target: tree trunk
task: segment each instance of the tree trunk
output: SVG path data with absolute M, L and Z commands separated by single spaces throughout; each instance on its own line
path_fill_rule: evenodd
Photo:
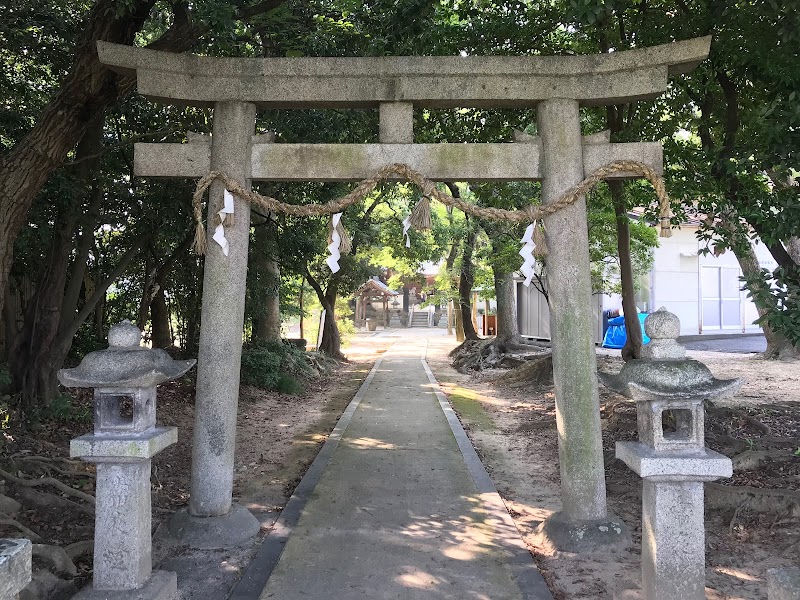
M 163 288 L 159 287 L 154 296 L 150 304 L 151 322 L 151 339 L 153 348 L 168 348 L 174 345 L 170 329 L 170 313 L 167 305 L 165 292 Z
M 254 320 L 253 336 L 254 340 L 265 341 L 281 341 L 281 323 L 279 290 L 281 281 L 279 264 L 275 259 L 278 250 L 276 246 L 277 236 L 277 224 L 273 219 L 269 218 L 266 223 L 255 228 L 255 243 L 253 249 L 254 266 L 261 285 L 262 296 L 256 300 L 257 309 L 257 316 Z
M 341 352 L 341 339 L 336 322 L 335 309 L 335 304 L 337 296 L 337 287 L 332 281 L 324 294 L 318 297 L 325 312 L 325 318 L 323 324 L 323 332 L 321 341 L 318 349 L 335 358 L 345 358 Z
M 476 340 L 480 339 L 476 331 L 472 321 L 471 300 L 471 293 L 474 286 L 474 266 L 472 262 L 473 251 L 477 235 L 477 231 L 473 228 L 469 233 L 465 242 L 462 254 L 462 263 L 458 286 L 459 298 L 459 311 L 461 314 L 461 325 L 463 328 L 464 339 L 468 340 Z
M 787 241 L 786 246 L 786 250 L 792 259 L 796 264 L 800 265 L 800 238 L 796 237 L 792 237 Z
M 749 240 L 745 237 L 740 237 L 737 242 L 732 244 L 732 249 L 739 263 L 743 276 L 753 281 L 759 281 L 761 276 L 761 268 L 756 255 Z M 795 358 L 798 354 L 798 349 L 794 347 L 789 339 L 773 330 L 767 322 L 762 322 L 761 326 L 767 342 L 767 346 L 764 356 L 772 359 L 777 358 L 784 359 Z M 766 307 L 755 304 L 760 318 L 769 312 Z M 737 238 L 743 234 L 736 233 Z M 767 285 L 765 282 L 760 285 Z
M 461 310 L 454 310 L 454 325 L 456 337 L 456 341 L 460 343 L 465 341 L 465 334 L 463 324 L 463 318 Z
M 156 293 L 155 282 L 155 270 L 153 264 L 154 257 L 150 251 L 145 258 L 144 273 L 144 280 L 141 299 L 140 299 L 136 322 L 137 326 L 144 334 L 151 310 L 151 305 Z
M 616 180 L 607 182 L 611 193 L 616 219 L 618 256 L 620 264 L 620 275 L 622 291 L 622 301 L 627 338 L 621 353 L 623 359 L 627 361 L 640 358 L 643 342 L 643 338 L 635 298 L 634 278 L 631 255 L 629 219 L 624 195 L 623 182 Z
M 338 282 L 335 276 L 331 278 L 326 291 L 323 291 L 319 283 L 310 273 L 306 265 L 306 271 L 305 276 L 309 283 L 315 291 L 325 313 L 322 336 L 318 349 L 333 357 L 340 359 L 345 358 L 341 351 L 341 340 L 335 318 L 335 303 L 338 293 Z
M 453 305 L 452 300 L 448 300 L 446 306 L 447 330 L 447 336 L 453 335 Z
M 497 324 L 496 340 L 502 344 L 518 342 L 520 337 L 517 319 L 517 310 L 514 289 L 513 273 L 504 271 L 497 267 L 493 267 L 494 281 L 497 306 L 496 316 Z

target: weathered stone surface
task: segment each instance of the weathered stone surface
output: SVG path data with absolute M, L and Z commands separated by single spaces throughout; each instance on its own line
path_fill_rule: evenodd
M 705 547 L 703 497 L 703 484 L 698 481 L 688 481 L 669 483 L 652 481 L 646 478 L 643 483 L 642 556 L 642 579 L 645 598 L 649 600 L 705 600 Z
M 676 315 L 666 310 L 665 306 L 647 316 L 644 323 L 645 333 L 653 340 L 676 340 L 680 334 L 680 320 Z
M 93 462 L 100 462 L 104 459 L 120 462 L 150 459 L 165 448 L 177 442 L 177 427 L 155 427 L 142 434 L 136 435 L 100 435 L 86 434 L 70 441 L 70 456 Z
M 572 543 L 585 540 L 588 551 L 609 536 L 589 536 L 602 530 L 592 525 L 608 521 L 596 370 L 595 348 L 592 337 L 591 292 L 586 207 L 584 199 L 544 219 L 548 248 L 548 280 L 550 288 L 550 327 L 553 344 L 553 366 L 559 439 L 559 459 L 562 487 L 562 512 L 544 524 L 543 532 L 552 531 L 550 538 L 553 542 L 567 544 L 572 551 L 579 549 Z M 537 118 L 544 148 L 542 196 L 544 204 L 552 202 L 571 186 L 582 180 L 584 167 L 578 102 L 570 100 L 549 100 L 539 104 Z M 609 539 L 617 543 L 628 538 L 620 521 L 623 532 Z
M 177 577 L 175 573 L 162 571 L 153 571 L 152 576 L 142 588 L 134 590 L 97 590 L 90 587 L 84 588 L 80 593 L 73 597 L 73 600 L 174 600 L 177 596 Z
M 108 335 L 108 339 L 109 347 L 135 347 L 140 345 L 141 339 L 141 331 L 128 320 L 123 320 L 122 322 L 114 324 L 110 328 Z
M 134 173 L 139 176 L 159 176 L 183 178 L 200 178 L 211 170 L 211 148 L 210 144 L 189 143 L 185 144 L 173 143 L 136 143 L 134 147 Z
M 382 143 L 405 144 L 413 144 L 413 104 L 409 102 L 391 102 L 379 104 L 379 141 Z
M 142 587 L 150 577 L 152 568 L 151 555 L 151 523 L 150 460 L 124 464 L 98 462 L 97 467 L 96 496 L 98 500 L 96 507 L 93 586 L 95 590 L 134 590 Z
M 235 217 L 234 224 L 227 227 L 225 233 L 229 246 L 229 253 L 226 257 L 218 243 L 209 240 L 206 252 L 203 287 L 202 324 L 199 346 L 190 506 L 189 511 L 196 516 L 223 516 L 231 509 L 235 442 L 249 237 L 250 231 L 249 204 L 234 198 Z M 211 166 L 226 173 L 243 184 L 249 185 L 249 143 L 254 132 L 256 107 L 252 104 L 225 101 L 217 104 L 214 111 Z M 223 203 L 224 184 L 215 181 L 210 190 L 208 212 L 210 223 Z
M 732 395 L 743 385 L 740 379 L 722 380 L 714 378 L 707 366 L 698 361 L 690 359 L 680 360 L 665 359 L 661 360 L 638 359 L 629 361 L 625 364 L 619 374 L 597 373 L 603 384 L 629 398 L 633 397 L 632 386 L 636 386 L 641 395 L 646 395 L 656 398 L 702 397 L 711 398 L 718 398 Z
M 769 600 L 800 600 L 800 567 L 785 567 L 783 568 L 775 568 L 767 570 L 767 590 Z
M 32 561 L 32 546 L 30 540 L 24 539 L 0 539 L 0 598 L 13 600 L 17 595 L 31 580 Z
M 708 481 L 732 476 L 732 464 L 730 458 L 711 450 L 703 449 L 701 454 L 694 456 L 688 456 L 683 453 L 667 453 L 659 452 L 640 442 L 616 442 L 616 457 L 621 460 L 630 468 L 642 477 L 660 481 L 685 481 L 689 480 Z
M 654 97 L 666 89 L 669 75 L 690 71 L 708 55 L 710 36 L 653 47 L 621 52 L 580 56 L 469 57 L 279 58 L 216 58 L 161 52 L 98 41 L 99 61 L 129 76 L 136 75 L 138 92 L 154 100 L 211 107 L 220 98 L 256 103 L 265 108 L 375 107 L 382 102 L 406 101 L 420 107 L 524 107 L 550 98 L 573 98 L 585 105 L 601 105 Z
M 58 370 L 58 380 L 66 387 L 99 388 L 151 387 L 179 377 L 185 373 L 195 364 L 195 360 L 175 361 L 162 349 L 150 349 L 139 346 L 141 335 L 141 331 L 127 320 L 113 326 L 109 333 L 109 349 L 88 353 L 77 368 Z
M 579 553 L 608 550 L 615 547 L 623 549 L 631 544 L 629 531 L 625 525 L 619 518 L 607 514 L 605 519 L 577 521 L 569 518 L 561 512 L 557 512 L 544 521 L 537 531 L 537 544 L 546 547 L 551 547 L 559 551 Z
M 649 359 L 673 359 L 677 360 L 685 358 L 685 349 L 677 341 L 680 331 L 680 322 L 677 316 L 662 307 L 660 309 L 647 316 L 644 323 L 645 332 L 650 339 L 649 343 L 642 348 L 642 358 Z
M 253 144 L 251 173 L 253 180 L 299 181 L 357 181 L 372 175 L 380 167 L 397 162 L 404 163 L 436 180 L 505 181 L 536 180 L 541 178 L 540 149 L 536 144 L 430 144 L 385 143 L 379 144 Z M 211 169 L 207 146 L 196 144 L 160 144 L 138 143 L 135 147 L 135 173 L 140 176 L 163 177 L 201 177 Z M 662 171 L 662 149 L 659 143 L 642 143 L 585 144 L 584 177 L 610 161 L 628 159 L 643 162 L 658 172 Z M 615 173 L 611 178 L 630 178 L 632 173 Z

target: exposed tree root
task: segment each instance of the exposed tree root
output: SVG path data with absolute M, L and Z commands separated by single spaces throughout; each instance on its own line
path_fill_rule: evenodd
M 496 379 L 495 382 L 513 388 L 518 388 L 530 386 L 544 386 L 553 384 L 553 377 L 552 352 L 545 352 L 532 357 L 523 364 L 513 369 L 509 372 Z
M 545 419 L 543 420 L 535 421 L 524 423 L 517 428 L 517 432 L 525 432 L 548 428 L 556 426 L 556 419 Z
M 56 463 L 62 462 L 67 465 L 72 464 L 73 461 L 52 460 L 50 461 L 43 460 L 39 457 L 26 459 L 25 462 L 32 462 L 37 465 L 49 475 L 51 470 L 59 474 L 71 477 L 88 478 L 96 478 L 96 473 L 86 470 L 70 470 L 59 467 Z M 87 463 L 78 463 L 84 465 Z
M 758 470 L 769 463 L 776 462 L 789 462 L 798 459 L 790 447 L 786 449 L 758 450 L 746 450 L 732 457 L 733 467 L 734 472 Z
M 705 484 L 706 505 L 711 508 L 724 509 L 732 509 L 739 512 L 745 507 L 759 513 L 774 514 L 784 514 L 795 518 L 800 516 L 800 492 L 788 490 L 765 488 L 758 488 L 747 486 L 729 486 L 711 482 Z
M 452 366 L 460 372 L 465 373 L 483 370 L 489 368 L 513 368 L 522 365 L 531 357 L 535 357 L 544 350 L 544 346 L 526 343 L 517 339 L 508 339 L 488 338 L 477 340 L 467 340 L 452 350 L 449 355 L 453 359 Z
M 76 542 L 68 545 L 64 548 L 67 554 L 73 561 L 82 556 L 89 555 L 93 552 L 94 546 L 94 539 Z
M 57 489 L 67 495 L 81 499 L 94 506 L 96 502 L 94 496 L 73 488 L 52 477 L 46 477 L 38 479 L 26 479 L 15 476 L 0 468 L 0 476 L 12 483 L 25 487 L 37 487 L 43 485 L 48 485 Z
M 743 420 L 764 435 L 769 436 L 772 434 L 771 428 L 756 418 L 751 416 L 740 410 L 730 407 L 719 407 L 710 402 L 706 402 L 706 414 L 710 416 L 718 417 L 721 422 L 726 422 L 736 418 Z
M 41 536 L 23 525 L 11 517 L 4 513 L 0 513 L 0 525 L 6 525 L 14 527 L 32 541 L 34 542 L 42 540 Z

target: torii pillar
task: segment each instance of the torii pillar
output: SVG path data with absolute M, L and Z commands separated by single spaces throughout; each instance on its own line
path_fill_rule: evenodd
M 261 524 L 247 509 L 232 502 L 236 432 L 250 225 L 250 206 L 244 201 L 234 197 L 234 223 L 225 227 L 228 250 L 227 257 L 220 245 L 209 240 L 206 248 L 196 390 L 190 502 L 187 510 L 176 513 L 170 522 L 170 531 L 190 546 L 200 548 L 238 545 L 258 533 Z M 250 149 L 255 127 L 256 105 L 239 101 L 219 101 L 214 106 L 210 158 L 210 168 L 226 173 L 249 188 L 250 182 Z M 223 205 L 224 184 L 217 181 L 210 187 L 208 207 L 209 231 L 213 231 L 216 215 Z
M 540 532 L 558 548 L 564 550 L 590 549 L 594 546 L 629 542 L 627 531 L 621 521 L 607 514 L 606 495 L 595 350 L 594 345 L 586 199 L 582 199 L 544 219 L 548 251 L 547 260 L 550 324 L 562 493 L 562 510 L 543 523 Z M 543 148 L 542 181 L 542 203 L 550 204 L 584 178 L 583 142 L 581 138 L 579 104 L 576 99 L 547 99 L 537 106 L 537 120 Z

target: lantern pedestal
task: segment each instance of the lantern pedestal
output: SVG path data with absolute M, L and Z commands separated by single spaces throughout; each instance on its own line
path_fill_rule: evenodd
M 177 578 L 175 573 L 152 571 L 151 458 L 177 441 L 177 428 L 156 426 L 156 388 L 158 384 L 182 376 L 196 361 L 173 361 L 164 350 L 150 350 L 139 346 L 141 332 L 126 320 L 112 327 L 109 333 L 109 349 L 88 354 L 77 368 L 60 370 L 59 379 L 65 386 L 94 388 L 94 432 L 72 439 L 69 455 L 97 465 L 93 583 L 74 597 L 80 600 L 171 600 L 177 596 Z
M 642 582 L 644 597 L 648 600 L 705 600 L 705 565 L 704 498 L 703 482 L 732 476 L 732 464 L 730 459 L 716 452 L 704 449 L 696 455 L 661 453 L 640 442 L 616 442 L 616 456 L 643 478 L 642 511 Z

